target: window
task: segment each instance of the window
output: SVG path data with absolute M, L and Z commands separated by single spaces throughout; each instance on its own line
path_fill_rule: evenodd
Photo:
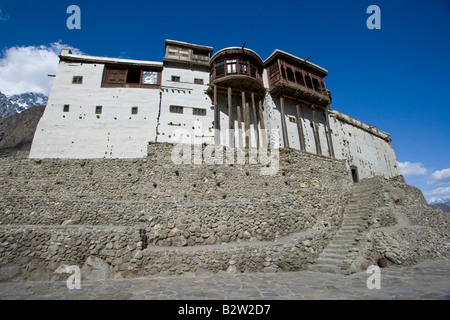
M 233 60 L 228 60 L 226 61 L 227 65 L 227 73 L 235 73 L 237 72 L 236 67 L 236 61 L 235 59 Z
M 183 107 L 179 106 L 172 106 L 174 105 L 170 106 L 170 112 L 172 113 L 176 113 L 183 114 Z
M 171 76 L 171 81 L 176 82 L 180 82 L 180 77 L 178 76 Z
M 95 113 L 96 114 L 102 114 L 102 106 L 96 106 Z
M 287 69 L 287 78 L 288 80 L 293 82 L 295 81 L 294 74 L 291 68 L 287 68 L 286 71 Z
M 137 115 L 138 113 L 138 107 L 132 107 L 131 110 L 131 114 L 133 115 Z
M 303 79 L 303 74 L 301 72 L 297 71 L 295 73 L 296 80 L 298 84 L 305 86 L 304 77 Z
M 141 75 L 141 71 L 139 70 L 135 70 L 129 69 L 128 72 L 126 82 L 129 83 L 138 84 L 140 83 Z
M 158 83 L 158 72 L 144 71 L 143 70 L 142 77 L 142 84 L 147 85 L 157 85 Z
M 282 78 L 286 79 L 286 74 L 285 67 L 283 66 L 281 66 L 281 70 Z
M 216 77 L 224 74 L 225 72 L 224 62 L 222 61 L 223 62 L 219 62 L 215 64 L 216 76 Z
M 204 84 L 204 80 L 202 79 L 195 78 L 194 80 L 194 84 Z
M 83 80 L 83 76 L 74 76 L 72 82 L 74 84 L 82 84 Z
M 239 72 L 241 73 L 248 74 L 248 62 L 245 60 L 239 60 Z
M 206 116 L 206 109 L 194 108 L 193 109 L 193 115 L 204 116 Z
M 313 79 L 314 89 L 319 92 L 321 92 L 321 88 L 318 80 L 314 78 Z
M 289 116 L 288 119 L 289 117 L 289 122 L 294 123 L 296 123 L 296 118 L 294 117 Z
M 311 79 L 309 75 L 306 75 L 305 78 L 307 87 L 311 88 L 311 89 L 313 88 Z
M 69 112 L 70 109 L 70 105 L 64 105 L 63 110 L 63 112 Z
M 125 67 L 127 66 L 106 66 L 106 68 L 103 77 L 102 87 L 111 88 L 129 87 L 134 88 L 151 88 L 154 86 L 160 86 L 160 71 L 150 71 L 145 69 L 141 69 L 136 67 L 130 68 Z
M 254 65 L 250 65 L 250 75 L 255 78 L 256 78 L 257 71 L 255 66 Z

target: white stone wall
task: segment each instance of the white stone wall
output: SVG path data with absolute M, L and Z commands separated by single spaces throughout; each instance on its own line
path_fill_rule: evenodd
M 336 159 L 345 159 L 347 163 L 347 167 L 353 166 L 357 167 L 358 175 L 360 179 L 368 178 L 376 176 L 383 176 L 387 178 L 393 177 L 401 174 L 398 165 L 395 153 L 390 142 L 390 135 L 374 127 L 370 126 L 337 111 L 330 111 L 330 124 Z
M 61 62 L 51 91 L 46 109 L 38 125 L 30 153 L 30 158 L 137 158 L 146 156 L 148 142 L 155 140 L 160 96 L 160 90 L 156 89 L 122 88 L 101 88 L 104 64 L 76 63 Z M 83 84 L 72 84 L 72 76 L 83 76 Z M 95 114 L 96 106 L 102 106 L 102 115 Z M 131 112 L 132 107 L 138 107 L 138 114 L 133 116 Z M 64 105 L 70 105 L 69 112 L 63 112 Z
M 213 103 L 210 97 L 204 92 L 208 89 L 209 77 L 209 70 L 205 68 L 201 69 L 197 68 L 192 68 L 181 65 L 169 65 L 165 65 L 162 75 L 162 90 L 161 112 L 159 120 L 158 133 L 157 142 L 184 142 L 197 144 L 206 143 L 214 143 L 214 114 Z M 183 114 L 174 113 L 170 112 L 170 105 L 180 106 L 183 107 Z M 193 115 L 193 108 L 206 109 L 206 116 Z M 203 79 L 203 84 L 195 84 L 193 79 Z M 172 81 L 172 76 L 181 77 L 179 82 Z

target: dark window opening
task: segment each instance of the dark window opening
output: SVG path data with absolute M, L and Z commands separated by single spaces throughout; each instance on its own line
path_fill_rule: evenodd
M 83 80 L 83 76 L 74 76 L 73 79 L 72 83 L 75 84 L 82 84 Z
M 96 106 L 96 108 L 95 113 L 98 114 L 102 114 L 102 106 Z
M 171 81 L 178 82 L 180 82 L 180 77 L 178 76 L 171 76 Z
M 63 110 L 63 112 L 69 112 L 70 109 L 70 105 L 64 105 Z
M 314 78 L 313 79 L 314 89 L 319 92 L 321 92 L 321 88 L 318 80 Z
M 126 82 L 129 83 L 139 84 L 140 83 L 141 75 L 141 71 L 139 70 L 133 70 L 129 69 L 128 72 Z
M 220 63 L 216 63 L 216 76 L 219 76 L 225 74 L 225 69 L 224 62 L 218 62 Z
M 359 181 L 357 167 L 351 167 L 351 173 L 353 181 L 354 183 L 355 181 L 355 183 Z
M 131 111 L 132 115 L 137 115 L 138 113 L 138 107 L 132 107 Z
M 170 106 L 170 112 L 172 113 L 176 113 L 183 114 L 183 107 L 179 106 Z
M 294 74 L 291 68 L 287 68 L 286 70 L 287 74 L 287 79 L 290 81 L 295 82 Z
M 193 115 L 204 116 L 206 116 L 206 109 L 194 108 L 193 109 Z
M 256 78 L 256 71 L 257 71 L 255 66 L 253 65 L 251 65 L 250 68 L 250 75 L 255 78 Z
M 297 83 L 301 85 L 305 86 L 305 82 L 303 76 L 303 74 L 301 72 L 297 71 L 296 71 L 295 75 Z
M 202 79 L 195 78 L 194 80 L 194 84 L 204 84 L 204 80 Z
M 306 83 L 307 87 L 311 88 L 311 89 L 313 88 L 311 79 L 309 75 L 306 75 L 305 78 Z
M 292 123 L 296 123 L 296 118 L 294 117 L 289 117 L 289 121 Z
M 284 66 L 281 66 L 281 70 L 282 78 L 286 79 L 286 72 Z

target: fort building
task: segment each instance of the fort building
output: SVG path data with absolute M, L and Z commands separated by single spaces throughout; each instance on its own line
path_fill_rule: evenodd
M 355 180 L 377 176 L 392 177 L 400 174 L 389 134 L 337 111 L 331 109 L 332 96 L 326 85 L 327 70 L 309 61 L 277 49 L 264 61 L 255 51 L 242 47 L 230 47 L 214 52 L 212 47 L 171 40 L 165 40 L 165 57 L 159 62 L 77 55 L 66 49 L 62 50 L 57 74 L 54 80 L 45 111 L 37 127 L 30 153 L 30 158 L 93 159 L 125 159 L 146 157 L 149 143 L 172 143 L 179 142 L 241 148 L 266 148 L 269 142 L 271 130 L 278 130 L 280 147 L 290 148 L 325 157 L 345 160 L 348 170 Z

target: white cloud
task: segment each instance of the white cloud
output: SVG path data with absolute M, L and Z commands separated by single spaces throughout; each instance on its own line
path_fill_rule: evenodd
M 422 167 L 424 165 L 421 163 L 411 163 L 407 161 L 405 162 L 399 162 L 399 166 L 403 176 L 422 175 L 426 174 L 427 169 Z
M 450 184 L 450 168 L 446 169 L 444 169 L 439 171 L 435 171 L 432 175 L 432 180 L 428 182 L 428 184 L 437 185 Z
M 424 194 L 427 199 L 429 203 L 441 202 L 445 201 L 450 200 L 450 187 L 441 187 L 443 188 L 438 188 L 434 190 L 426 192 L 424 192 Z
M 81 53 L 79 50 L 68 45 L 62 44 L 60 40 L 47 46 L 43 45 L 39 46 L 17 47 L 19 46 L 9 48 L 4 51 L 0 59 L 0 91 L 7 95 L 19 94 L 26 92 L 39 92 L 48 95 L 53 79 L 47 76 L 50 74 L 56 74 L 59 60 L 58 57 L 62 48 L 69 48 L 75 53 Z

